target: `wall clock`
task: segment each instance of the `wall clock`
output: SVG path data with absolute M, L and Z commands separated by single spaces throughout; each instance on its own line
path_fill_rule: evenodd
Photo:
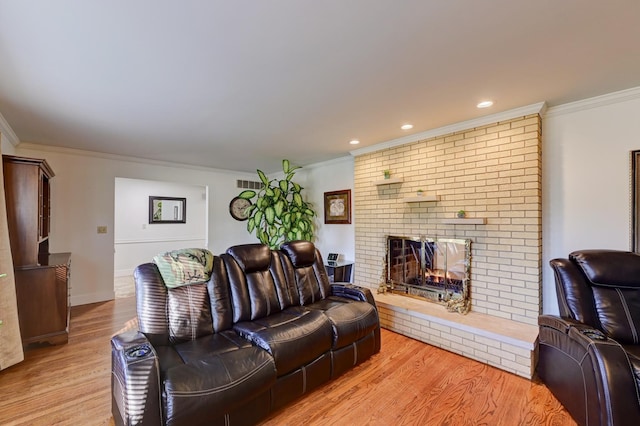
M 253 204 L 249 200 L 238 197 L 234 197 L 231 201 L 229 205 L 229 212 L 233 218 L 239 221 L 243 221 L 248 219 L 248 215 L 246 213 L 247 208 Z

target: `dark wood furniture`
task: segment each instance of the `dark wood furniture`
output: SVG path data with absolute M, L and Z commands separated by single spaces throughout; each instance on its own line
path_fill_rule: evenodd
M 330 282 L 344 282 L 351 283 L 352 269 L 354 262 L 346 261 L 338 261 L 334 262 L 328 262 L 324 265 Z
M 49 254 L 50 213 L 51 199 L 50 180 L 55 175 L 46 160 L 3 155 L 3 170 L 10 243 L 15 273 L 17 303 L 20 327 L 23 345 L 42 342 L 53 344 L 67 343 L 68 338 L 70 253 Z

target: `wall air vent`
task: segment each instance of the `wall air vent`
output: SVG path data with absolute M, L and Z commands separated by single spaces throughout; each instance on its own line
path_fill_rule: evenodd
M 263 188 L 263 183 L 259 181 L 238 180 L 237 181 L 237 188 L 248 189 L 256 189 L 258 190 Z

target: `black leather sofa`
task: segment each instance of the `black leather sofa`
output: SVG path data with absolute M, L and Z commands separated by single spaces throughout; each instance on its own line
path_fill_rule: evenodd
M 609 250 L 584 250 L 571 253 L 568 259 L 555 259 L 550 262 L 555 275 L 560 316 L 545 315 L 539 316 L 539 350 L 538 373 L 541 379 L 580 425 L 640 425 L 640 255 L 629 252 Z
M 380 350 L 380 324 L 375 303 L 369 290 L 349 284 L 329 284 L 320 253 L 311 242 L 297 241 L 284 244 L 279 251 L 260 244 L 233 246 L 220 256 L 214 256 L 208 281 L 167 288 L 157 265 L 153 263 L 142 264 L 135 270 L 136 296 L 139 331 L 126 332 L 112 338 L 112 412 L 116 425 L 239 425 L 254 424 L 295 399 L 371 357 Z

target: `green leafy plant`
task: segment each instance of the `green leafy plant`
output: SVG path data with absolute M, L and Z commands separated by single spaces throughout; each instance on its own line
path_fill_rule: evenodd
M 296 240 L 312 240 L 314 235 L 314 226 L 313 219 L 316 214 L 311 205 L 303 200 L 301 193 L 303 188 L 292 180 L 298 167 L 291 167 L 290 162 L 286 159 L 281 162 L 285 178 L 280 180 L 274 179 L 270 180 L 260 169 L 257 173 L 264 187 L 258 191 L 248 190 L 243 191 L 239 194 L 240 198 L 251 200 L 253 204 L 247 208 L 246 212 L 248 217 L 247 227 L 248 233 L 254 233 L 261 243 L 269 245 L 273 249 L 277 248 L 282 242 Z

